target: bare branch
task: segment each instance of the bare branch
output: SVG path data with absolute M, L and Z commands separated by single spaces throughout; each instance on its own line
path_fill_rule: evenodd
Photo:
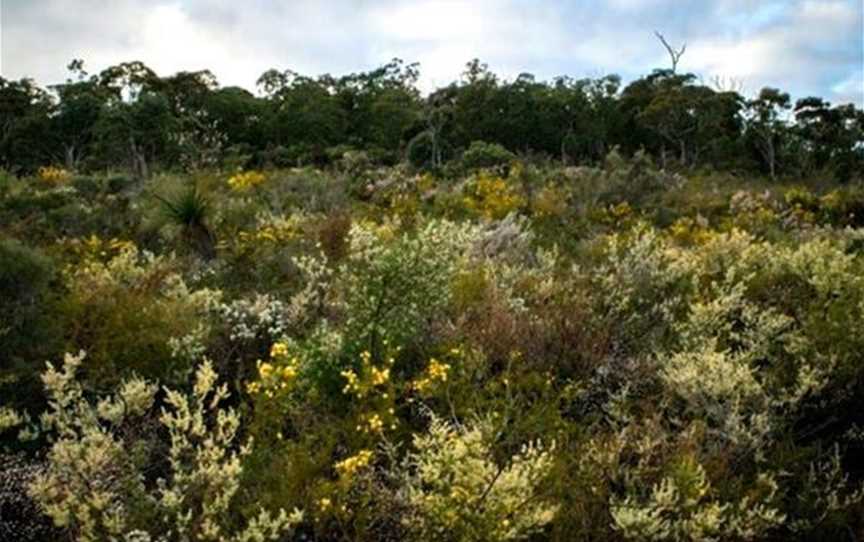
M 677 50 L 670 45 L 665 38 L 659 31 L 655 31 L 655 34 L 669 54 L 672 64 L 672 74 L 676 73 L 678 62 L 679 64 L 680 59 L 686 51 L 686 43 L 683 44 L 679 50 Z

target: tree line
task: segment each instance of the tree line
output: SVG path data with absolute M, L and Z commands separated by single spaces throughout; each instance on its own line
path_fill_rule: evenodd
M 387 165 L 407 160 L 420 167 L 439 167 L 456 158 L 474 142 L 486 142 L 526 156 L 559 160 L 567 164 L 596 163 L 616 146 L 623 153 L 647 152 L 663 167 L 687 168 L 710 167 L 718 170 L 779 176 L 826 174 L 845 182 L 864 168 L 864 112 L 852 104 L 834 105 L 816 96 L 793 101 L 787 91 L 766 87 L 753 98 L 706 83 L 693 74 L 662 68 L 624 85 L 618 75 L 580 79 L 563 76 L 544 82 L 525 72 L 512 80 L 502 79 L 476 58 L 467 64 L 461 79 L 425 95 L 418 89 L 419 66 L 396 59 L 374 70 L 340 76 L 306 76 L 290 70 L 268 70 L 257 80 L 258 94 L 233 86 L 223 87 L 209 70 L 161 76 L 140 61 L 120 63 L 95 74 L 88 73 L 81 59 L 70 62 L 67 82 L 43 88 L 30 79 L 14 81 L 0 78 L 0 167 L 15 174 L 26 174 L 48 163 L 79 172 L 125 168 L 142 178 L 156 169 L 193 169 L 215 167 L 281 167 L 330 164 L 350 150 L 364 151 L 372 162 Z

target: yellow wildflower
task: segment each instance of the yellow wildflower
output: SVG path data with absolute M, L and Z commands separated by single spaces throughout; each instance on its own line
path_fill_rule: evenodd
M 262 363 L 259 361 L 258 365 L 258 369 L 260 377 L 264 379 L 268 378 L 273 372 L 273 365 L 269 363 Z
M 436 358 L 432 358 L 422 377 L 413 383 L 413 388 L 418 392 L 422 393 L 428 390 L 437 382 L 446 382 L 451 366 L 448 364 L 439 362 Z
M 271 358 L 275 358 L 287 356 L 288 352 L 288 346 L 283 342 L 276 342 L 271 346 L 270 355 Z
M 39 167 L 37 174 L 39 179 L 47 184 L 56 185 L 61 185 L 71 180 L 71 174 L 65 169 L 52 166 L 48 166 L 46 167 Z
M 343 477 L 349 478 L 365 467 L 368 466 L 372 458 L 372 451 L 368 450 L 362 450 L 353 456 L 349 457 L 335 465 L 336 471 Z
M 228 184 L 234 191 L 246 191 L 262 184 L 266 179 L 265 174 L 255 171 L 237 173 L 228 180 Z
M 389 378 L 389 369 L 379 369 L 373 366 L 371 370 L 372 374 L 372 385 L 381 385 L 387 382 Z

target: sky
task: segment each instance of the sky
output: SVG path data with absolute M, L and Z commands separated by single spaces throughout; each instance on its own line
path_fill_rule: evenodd
M 753 96 L 764 86 L 779 87 L 797 97 L 819 95 L 834 103 L 852 102 L 864 107 L 864 0 L 415 0 L 0 0 L 0 75 L 10 80 L 29 76 L 44 86 L 66 80 L 66 66 L 72 58 L 82 58 L 91 73 L 123 61 L 140 60 L 164 76 L 183 70 L 211 69 L 223 86 L 238 85 L 254 91 L 257 78 L 269 68 L 290 69 L 306 75 L 341 74 L 372 69 L 396 57 L 421 64 L 421 88 L 427 91 L 458 79 L 467 61 L 478 57 L 503 78 L 514 78 L 524 71 L 546 80 L 563 74 L 578 78 L 618 73 L 626 82 L 670 63 L 654 31 L 661 31 L 673 45 L 687 44 L 678 70 L 697 73 L 707 83 Z

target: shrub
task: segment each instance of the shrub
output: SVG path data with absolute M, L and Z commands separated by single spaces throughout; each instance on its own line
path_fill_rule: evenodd
M 253 171 L 239 172 L 229 178 L 227 182 L 229 187 L 233 190 L 239 192 L 249 191 L 263 185 L 267 178 L 262 172 L 251 170 Z
M 86 259 L 66 270 L 65 281 L 69 291 L 58 307 L 59 316 L 66 325 L 67 340 L 72 346 L 88 350 L 87 375 L 93 385 L 111 385 L 134 371 L 148 378 L 177 382 L 185 380 L 192 360 L 175 354 L 171 338 L 200 344 L 206 340 L 210 330 L 209 315 L 220 299 L 221 292 L 204 288 L 192 290 L 177 269 L 177 261 L 170 258 L 158 257 L 132 246 L 124 248 L 106 261 Z
M 55 186 L 64 184 L 68 182 L 72 179 L 72 175 L 64 169 L 52 166 L 47 166 L 43 167 L 40 167 L 37 172 L 38 179 L 42 182 L 48 185 L 53 185 Z
M 54 263 L 40 251 L 28 247 L 15 240 L 9 239 L 0 239 L 0 315 L 0 348 L 8 365 L 2 366 L 2 371 L 8 371 L 15 365 L 39 356 L 54 342 L 52 319 L 50 313 L 50 284 L 55 276 Z
M 475 141 L 470 144 L 468 149 L 464 151 L 461 157 L 461 164 L 466 170 L 501 167 L 507 166 L 515 160 L 515 155 L 499 144 L 480 141 Z
M 450 281 L 460 258 L 467 254 L 476 235 L 474 228 L 445 221 L 430 221 L 413 234 L 397 235 L 389 223 L 379 227 L 368 224 L 353 224 L 349 234 L 349 256 L 340 268 L 342 288 L 346 295 L 347 331 L 351 341 L 361 350 L 370 350 L 377 359 L 382 351 L 385 340 L 394 345 L 408 345 L 418 337 L 430 315 L 437 314 L 448 302 Z
M 510 184 L 504 178 L 496 176 L 486 171 L 482 171 L 467 181 L 463 188 L 465 206 L 473 212 L 489 220 L 501 219 L 520 208 L 524 205 L 524 200 L 515 187 Z
M 487 420 L 467 427 L 453 425 L 433 416 L 428 432 L 414 436 L 413 449 L 406 457 L 402 468 L 400 493 L 412 510 L 404 522 L 418 540 L 449 540 L 463 542 L 522 540 L 539 531 L 554 518 L 558 507 L 545 500 L 541 492 L 543 482 L 549 475 L 553 460 L 554 445 L 545 448 L 539 443 L 528 443 L 505 463 L 496 463 L 493 453 L 493 427 Z
M 83 354 L 76 356 L 67 355 L 60 370 L 50 365 L 42 378 L 51 401 L 49 411 L 42 416 L 42 430 L 49 433 L 52 439 L 45 470 L 37 475 L 30 485 L 30 492 L 54 523 L 82 542 L 124 537 L 128 540 L 232 540 L 241 541 L 274 539 L 300 521 L 300 512 L 275 514 L 262 510 L 242 527 L 236 527 L 231 514 L 232 502 L 239 489 L 242 472 L 241 458 L 250 452 L 249 442 L 234 448 L 240 421 L 235 411 L 220 405 L 228 396 L 226 386 L 216 386 L 217 376 L 207 361 L 196 372 L 192 392 L 188 395 L 168 389 L 159 421 L 167 432 L 169 440 L 167 474 L 155 480 L 153 487 L 147 487 L 148 457 L 147 448 L 153 446 L 154 434 L 141 427 L 153 409 L 156 386 L 138 378 L 125 381 L 115 393 L 102 399 L 95 405 L 87 401 L 75 375 L 83 358 Z

